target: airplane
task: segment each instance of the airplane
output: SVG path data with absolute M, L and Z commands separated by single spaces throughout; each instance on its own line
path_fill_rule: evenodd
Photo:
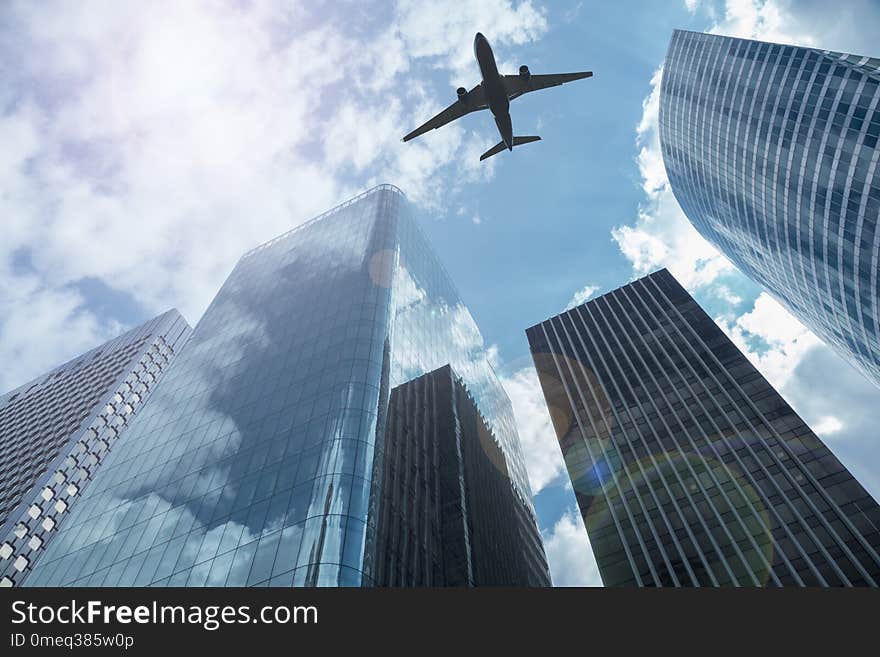
M 422 125 L 403 137 L 402 141 L 406 142 L 425 133 L 443 126 L 474 111 L 489 109 L 493 115 L 502 140 L 483 154 L 479 159 L 482 161 L 497 154 L 505 149 L 512 151 L 512 147 L 540 140 L 541 136 L 513 136 L 509 107 L 510 101 L 524 94 L 592 76 L 592 71 L 572 73 L 532 75 L 527 65 L 520 66 L 518 75 L 500 75 L 490 44 L 484 35 L 478 32 L 474 40 L 474 52 L 483 80 L 469 91 L 462 86 L 457 89 L 458 100 Z

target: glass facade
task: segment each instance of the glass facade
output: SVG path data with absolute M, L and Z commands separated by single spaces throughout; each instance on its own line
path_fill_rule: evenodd
M 526 330 L 531 351 L 603 582 L 607 586 L 877 586 L 880 580 L 880 507 L 666 269 L 661 270 Z
M 126 430 L 192 331 L 176 310 L 171 310 L 0 397 L 0 541 L 0 586 L 19 585 L 31 572 L 91 482 L 106 456 Z
M 381 488 L 386 423 L 391 389 L 449 363 L 467 384 L 510 466 L 510 485 L 534 523 L 534 513 L 510 404 L 489 364 L 478 328 L 415 223 L 411 208 L 399 190 L 383 184 L 243 255 L 196 328 L 187 346 L 130 430 L 130 438 L 113 451 L 26 585 L 111 586 L 355 586 L 376 584 L 377 524 L 383 498 Z M 535 550 L 544 556 L 537 533 Z
M 448 365 L 393 388 L 391 392 L 383 459 L 380 510 L 377 527 L 376 583 L 382 586 L 548 586 L 547 568 L 535 522 L 511 484 L 507 460 L 492 431 L 460 377 Z
M 752 279 L 766 289 L 806 325 L 880 386 L 880 230 L 876 227 L 880 216 L 880 107 L 880 59 L 675 30 L 666 58 L 661 88 L 659 122 L 662 153 L 673 192 L 695 228 Z

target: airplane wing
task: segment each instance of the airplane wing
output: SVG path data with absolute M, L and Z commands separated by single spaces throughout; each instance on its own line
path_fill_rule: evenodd
M 405 136 L 402 140 L 405 142 L 432 130 L 439 128 L 465 115 L 475 111 L 484 109 L 488 107 L 482 85 L 478 84 L 465 95 L 431 119 Z
M 593 75 L 591 71 L 574 73 L 556 74 L 531 75 L 527 78 L 520 75 L 504 75 L 503 77 L 509 100 L 513 99 L 530 92 L 561 85 L 567 82 L 587 78 Z

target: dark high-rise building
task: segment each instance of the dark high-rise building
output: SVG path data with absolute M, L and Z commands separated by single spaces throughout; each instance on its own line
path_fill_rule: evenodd
M 546 568 L 532 517 L 511 486 L 507 460 L 489 426 L 461 379 L 448 365 L 394 388 L 391 392 L 383 460 L 380 510 L 377 528 L 376 582 L 383 586 L 415 586 L 548 585 Z
M 661 270 L 527 329 L 531 351 L 603 582 L 608 586 L 688 586 L 877 585 L 880 579 L 880 507 L 693 299 L 666 270 Z
M 189 335 L 190 327 L 176 310 L 171 310 L 0 397 L 0 559 L 0 586 L 19 585 L 31 571 L 84 494 L 109 452 L 121 438 Z
M 807 326 L 880 386 L 880 231 L 877 226 L 880 213 L 880 59 L 805 48 L 675 30 L 666 57 L 660 94 L 659 125 L 662 153 L 671 187 L 683 210 L 698 231 Z
M 477 550 L 475 540 L 420 556 L 413 553 L 430 547 L 405 541 L 424 531 L 415 524 L 420 513 L 437 518 L 436 510 L 406 506 L 390 522 L 400 533 L 388 541 L 378 534 L 384 506 L 394 500 L 395 472 L 386 469 L 388 443 L 399 449 L 401 428 L 388 417 L 401 412 L 401 391 L 420 387 L 411 381 L 449 363 L 461 379 L 505 460 L 507 492 L 491 503 L 514 506 L 522 523 L 518 547 L 536 575 L 530 583 L 547 584 L 549 579 L 509 400 L 491 368 L 479 329 L 417 226 L 402 192 L 386 185 L 375 188 L 243 255 L 196 327 L 184 351 L 130 429 L 127 440 L 117 445 L 26 585 L 181 586 L 354 586 L 425 581 L 412 568 L 433 568 L 438 557 L 446 568 L 455 549 Z M 460 438 L 440 431 L 472 410 L 441 410 L 438 398 L 436 412 L 410 428 L 413 432 L 437 431 L 437 436 L 420 435 L 424 445 L 439 449 Z M 470 523 L 480 517 L 466 498 L 460 508 Z M 425 465 L 424 476 L 433 477 L 432 467 L 455 467 L 445 459 Z M 460 563 L 479 575 L 480 556 Z M 510 583 L 522 583 L 519 570 L 506 575 Z M 398 473 L 417 466 L 404 458 Z M 472 444 L 467 430 L 461 430 L 462 445 Z

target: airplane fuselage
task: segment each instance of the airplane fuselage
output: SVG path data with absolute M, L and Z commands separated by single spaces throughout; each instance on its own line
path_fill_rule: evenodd
M 509 111 L 509 101 L 503 79 L 498 70 L 492 49 L 488 41 L 481 33 L 477 33 L 474 42 L 474 52 L 482 77 L 482 86 L 488 106 L 493 115 L 502 140 L 510 151 L 513 147 L 513 138 L 512 123 Z

